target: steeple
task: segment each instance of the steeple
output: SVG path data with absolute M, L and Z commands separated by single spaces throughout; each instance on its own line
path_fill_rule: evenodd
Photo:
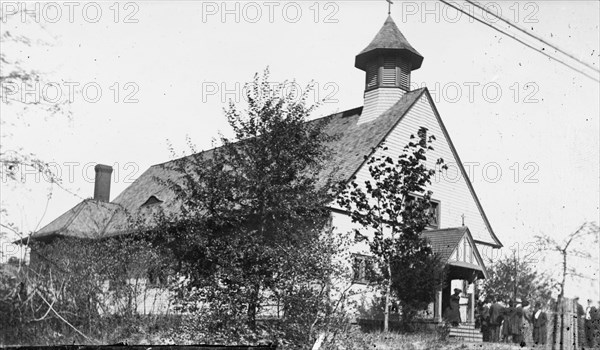
M 423 58 L 408 42 L 389 15 L 383 26 L 369 45 L 356 56 L 355 67 L 366 72 L 365 91 L 364 97 L 365 101 L 362 114 L 359 123 L 371 121 L 387 110 L 402 97 L 404 93 L 410 90 L 410 76 L 412 71 L 421 67 Z

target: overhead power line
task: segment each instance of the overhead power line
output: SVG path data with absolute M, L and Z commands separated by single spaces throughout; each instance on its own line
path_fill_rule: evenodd
M 460 8 L 457 7 L 445 0 L 438 0 L 443 3 L 470 17 L 479 22 L 509 37 L 533 50 L 534 50 L 574 71 L 579 73 L 597 82 L 600 82 L 599 79 L 559 59 L 554 57 L 543 51 L 520 39 L 515 36 L 510 34 L 505 31 L 494 26 L 474 16 Z
M 475 0 L 464 0 L 467 2 L 482 10 L 487 13 L 492 15 L 500 20 L 505 23 L 515 28 L 521 32 L 541 42 L 559 52 L 580 63 L 586 66 L 599 73 L 600 73 L 600 70 L 592 65 L 584 61 L 548 42 L 544 39 L 537 36 L 523 28 L 503 17 L 502 16 L 487 9 Z

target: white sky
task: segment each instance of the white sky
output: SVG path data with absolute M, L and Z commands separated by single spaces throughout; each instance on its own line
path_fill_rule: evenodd
M 102 163 L 115 166 L 112 199 L 151 165 L 171 159 L 166 140 L 170 140 L 178 152 L 188 151 L 184 138 L 189 135 L 199 149 L 210 148 L 210 139 L 228 128 L 222 110 L 225 101 L 235 95 L 224 93 L 251 80 L 254 73 L 270 66 L 272 81 L 295 79 L 303 86 L 313 79 L 317 84 L 318 98 L 330 98 L 314 117 L 363 105 L 364 73 L 354 67 L 354 57 L 372 40 L 387 16 L 386 1 L 361 1 L 233 2 L 168 1 L 76 3 L 71 17 L 68 6 L 58 2 L 62 15 L 57 18 L 55 3 L 39 3 L 39 21 L 48 33 L 39 34 L 36 23 L 23 24 L 17 15 L 0 24 L 13 32 L 55 36 L 54 46 L 1 48 L 7 55 L 24 60 L 26 66 L 40 69 L 67 94 L 64 82 L 97 83 L 103 94 L 97 103 L 88 102 L 78 90 L 71 106 L 73 120 L 57 117 L 49 119 L 33 111 L 13 127 L 4 147 L 17 145 L 60 167 L 64 186 L 76 195 L 55 189 L 45 213 L 48 183 L 28 174 L 25 185 L 17 188 L 2 181 L 2 200 L 12 220 L 28 232 L 46 224 L 93 193 L 93 164 Z M 466 17 L 436 1 L 396 1 L 392 9 L 393 18 L 410 43 L 425 57 L 422 67 L 411 75 L 415 84 L 428 86 L 462 160 L 474 167 L 471 179 L 492 226 L 505 247 L 518 247 L 526 253 L 535 234 L 546 233 L 558 239 L 574 231 L 583 221 L 599 221 L 599 84 Z M 599 1 L 548 1 L 526 2 L 503 1 L 486 4 L 512 21 L 597 68 L 599 64 Z M 567 293 L 598 299 L 598 280 L 575 284 Z M 598 275 L 598 246 L 588 246 L 595 259 L 577 262 L 580 271 Z M 12 108 L 2 104 L 2 118 L 11 118 Z M 124 103 L 126 96 L 136 88 L 135 103 Z M 103 12 L 97 23 L 93 23 L 97 3 Z M 216 86 L 220 90 L 211 96 L 202 91 Z M 115 83 L 119 83 L 118 103 L 114 102 Z M 12 3 L 3 1 L 3 10 L 11 9 Z M 124 23 L 127 15 L 137 23 Z M 233 10 L 222 19 L 225 8 Z M 71 161 L 74 176 L 68 176 Z M 496 170 L 503 172 L 496 182 Z M 455 2 L 468 9 L 463 1 Z M 88 99 L 95 94 L 89 89 Z

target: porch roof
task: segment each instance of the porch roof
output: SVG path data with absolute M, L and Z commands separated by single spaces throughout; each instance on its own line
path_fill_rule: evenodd
M 422 235 L 430 242 L 433 251 L 440 256 L 443 262 L 450 266 L 451 274 L 461 275 L 456 278 L 461 278 L 473 274 L 480 278 L 487 278 L 488 274 L 480 254 L 469 230 L 467 226 L 458 227 L 423 231 Z M 464 236 L 469 242 L 473 252 L 473 257 L 476 263 L 472 263 L 453 259 L 452 256 Z

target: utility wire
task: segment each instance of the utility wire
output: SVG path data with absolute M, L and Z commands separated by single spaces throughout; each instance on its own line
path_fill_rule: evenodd
M 443 3 L 470 17 L 483 24 L 505 35 L 532 49 L 561 64 L 572 70 L 577 72 L 597 82 L 600 82 L 598 78 L 592 76 L 583 71 L 568 64 L 550 55 L 545 52 L 538 49 L 518 38 L 480 19 L 444 0 L 438 0 Z
M 592 65 L 584 61 L 548 42 L 544 39 L 539 37 L 520 27 L 516 24 L 511 22 L 500 15 L 489 10 L 484 7 L 479 3 L 475 0 L 464 0 L 467 2 L 489 14 L 490 14 L 497 18 L 503 22 L 513 27 L 531 37 L 539 41 L 561 53 L 582 64 L 586 66 L 599 73 L 600 73 L 600 70 Z

